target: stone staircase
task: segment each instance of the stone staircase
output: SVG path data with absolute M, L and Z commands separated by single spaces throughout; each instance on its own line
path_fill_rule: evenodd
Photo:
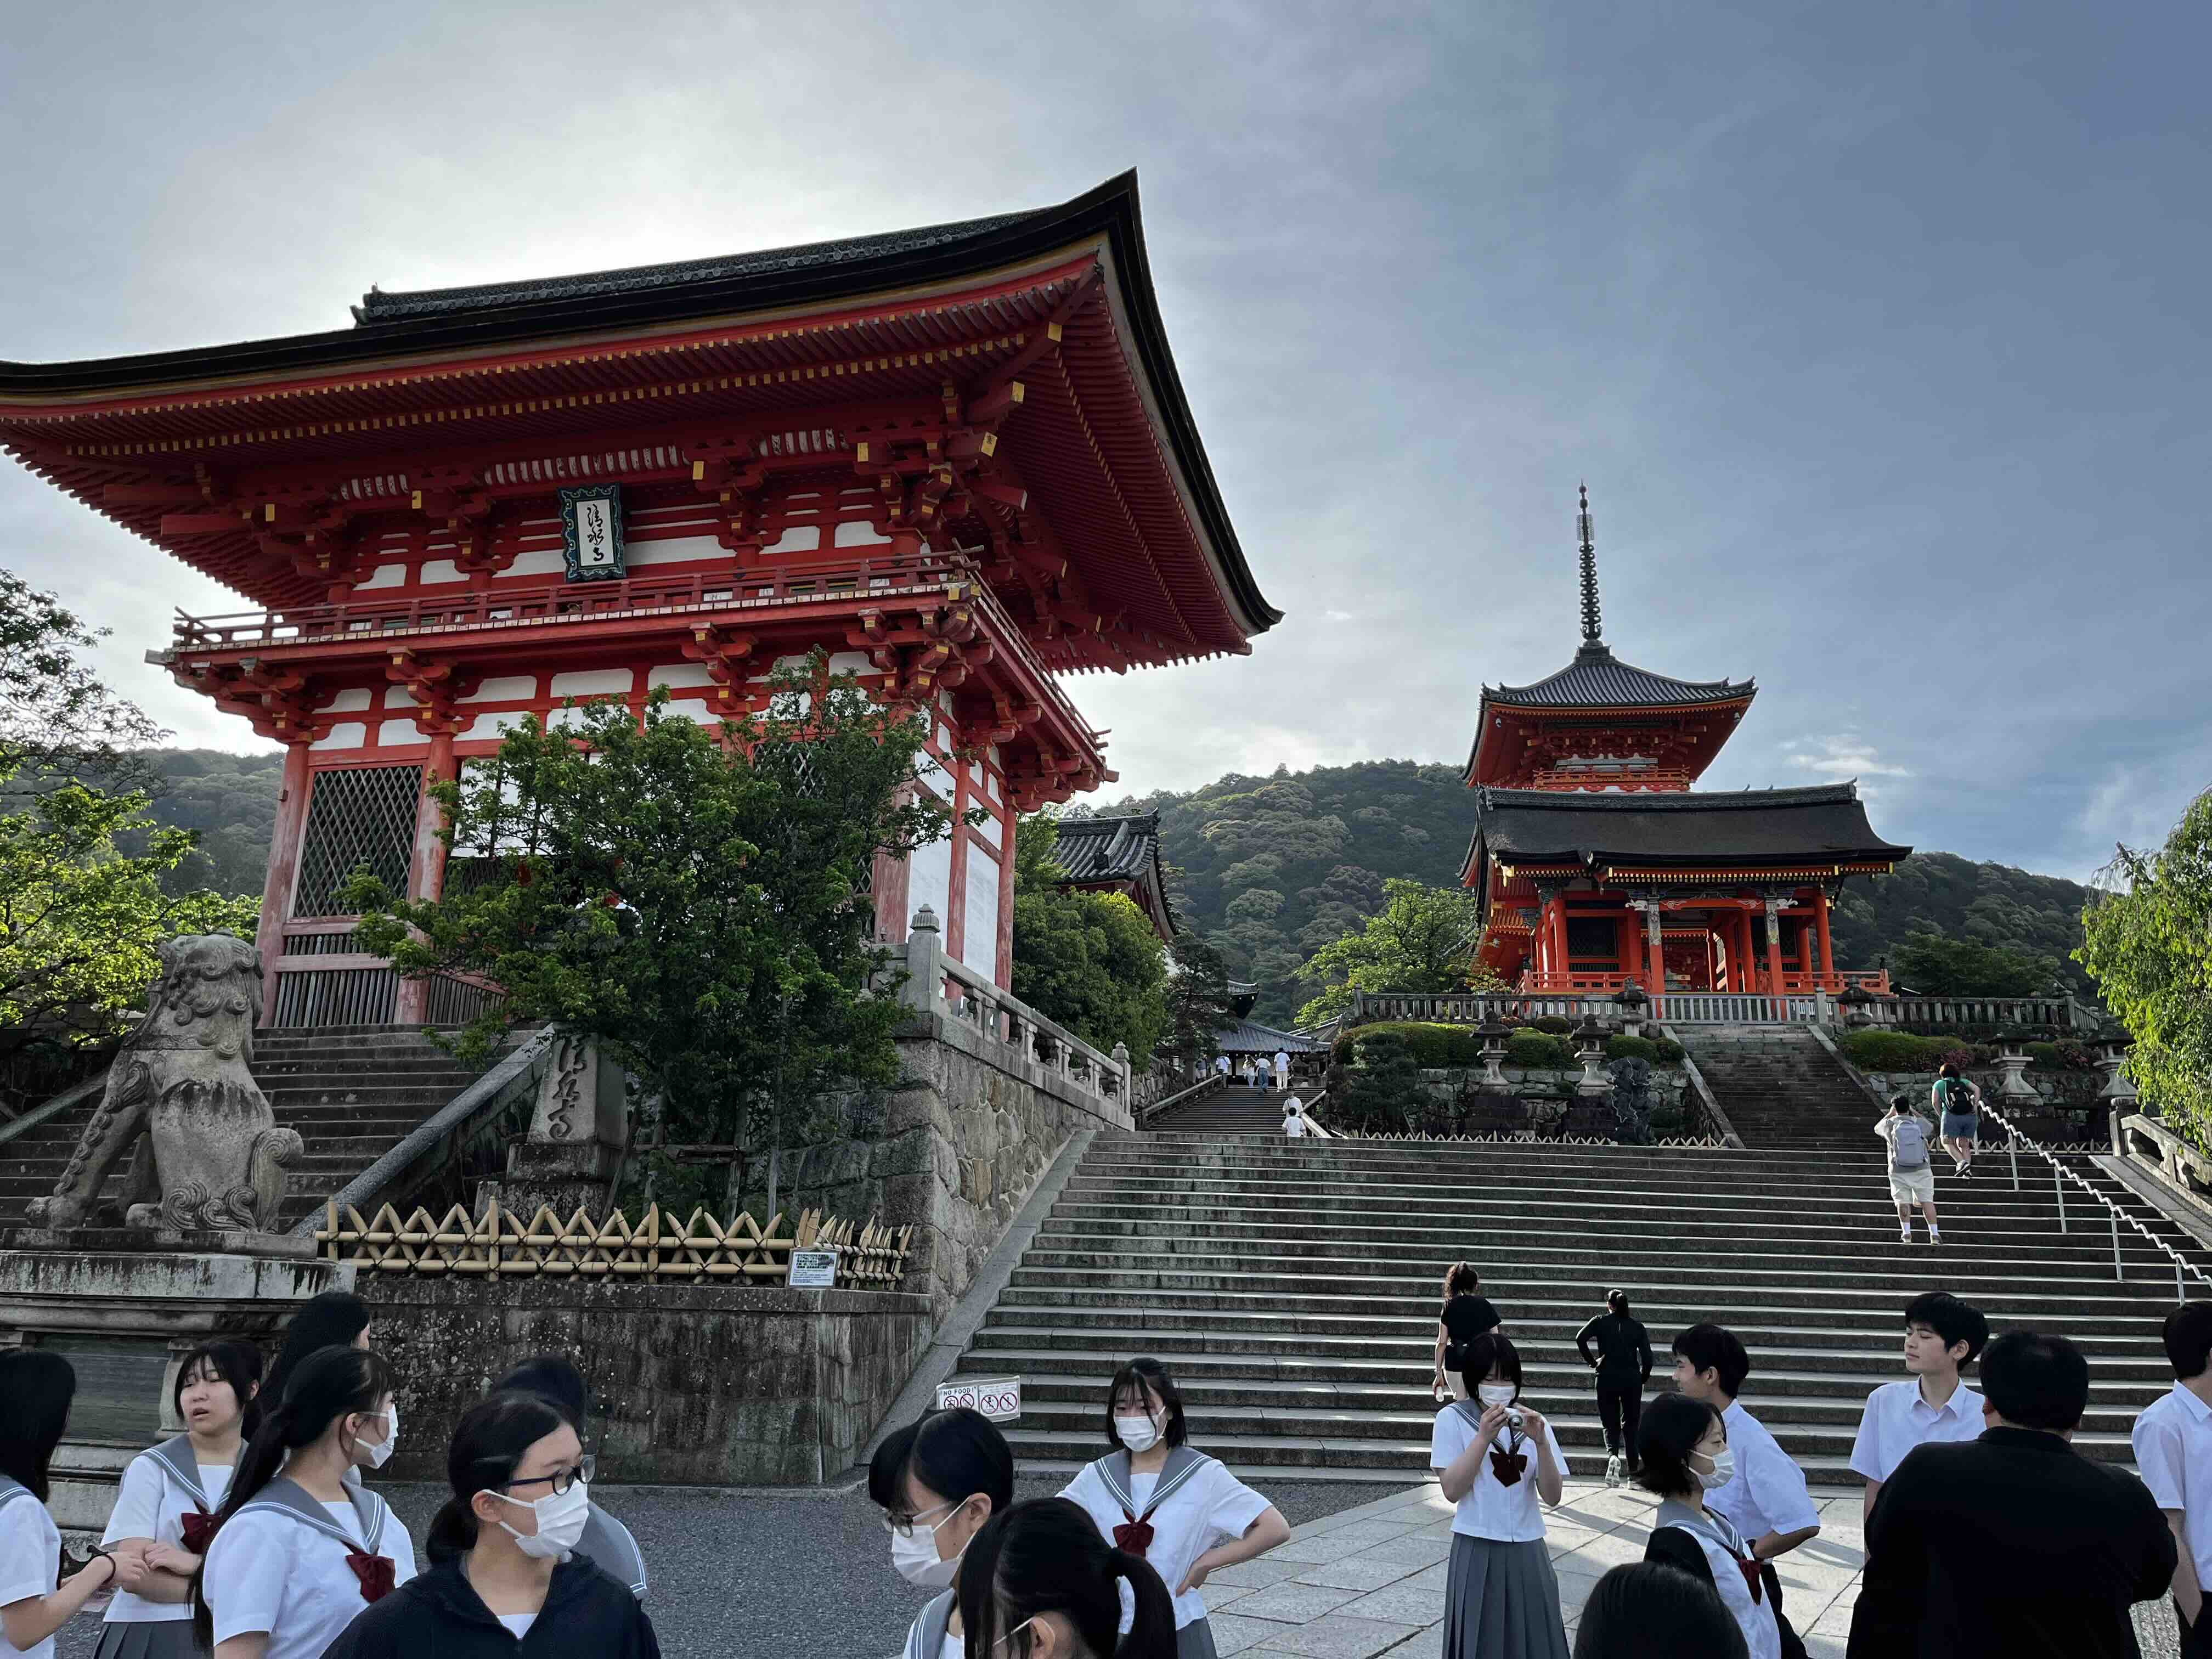
M 1231 1084 L 1201 1098 L 1165 1111 L 1148 1127 L 1153 1131 L 1205 1134 L 1269 1134 L 1281 1137 L 1285 1103 L 1291 1095 L 1308 1098 L 1318 1091 L 1310 1088 L 1281 1091 Z
M 1598 1474 L 1603 1450 L 1591 1385 L 1571 1339 L 1612 1287 L 1626 1288 L 1661 1356 L 1650 1389 L 1667 1387 L 1671 1337 L 1690 1323 L 1715 1318 L 1739 1333 L 1754 1358 L 1744 1397 L 1816 1484 L 1851 1484 L 1846 1460 L 1867 1390 L 1900 1376 L 1901 1308 L 1918 1291 L 1946 1287 L 1978 1304 L 1997 1328 L 2030 1325 L 2069 1335 L 2092 1357 L 2095 1396 L 2076 1445 L 2092 1456 L 2125 1460 L 2132 1415 L 2171 1384 L 2158 1328 L 2175 1294 L 2171 1261 L 2129 1230 L 2120 1243 L 2128 1278 L 2116 1283 L 2105 1212 L 2075 1194 L 2063 1233 L 2047 1177 L 2016 1190 L 1994 1170 L 1969 1184 L 1938 1177 L 1946 1245 L 1900 1245 L 1874 1136 L 1846 1149 L 1802 1143 L 1753 1151 L 1304 1140 L 1247 1135 L 1155 1133 L 1100 1137 L 1087 1152 L 957 1367 L 964 1376 L 1021 1376 L 1024 1412 L 1011 1435 L 1025 1467 L 1064 1471 L 1099 1455 L 1103 1386 L 1116 1364 L 1138 1353 L 1161 1358 L 1182 1387 L 1194 1441 L 1243 1473 L 1305 1479 L 1424 1479 L 1434 1407 L 1427 1393 L 1443 1269 L 1462 1255 L 1477 1264 L 1526 1363 L 1528 1397 L 1553 1420 L 1578 1474 Z M 2132 1200 L 2128 1207 L 2194 1260 L 2203 1252 Z
M 1807 1029 L 1782 1025 L 1669 1028 L 1674 1036 L 1683 1043 L 1741 1138 L 1753 1149 L 1778 1144 L 1844 1146 L 1861 1152 L 1875 1144 L 1871 1127 L 1880 1111 L 1836 1057 Z
M 278 1124 L 298 1129 L 306 1143 L 305 1158 L 291 1167 L 281 1225 L 287 1229 L 459 1093 L 480 1073 L 434 1048 L 416 1027 L 364 1026 L 257 1031 L 252 1071 L 274 1108 Z M 22 1224 L 25 1204 L 52 1191 L 97 1103 L 96 1097 L 0 1144 L 0 1228 Z M 103 1195 L 119 1199 L 129 1165 L 127 1159 L 109 1179 Z

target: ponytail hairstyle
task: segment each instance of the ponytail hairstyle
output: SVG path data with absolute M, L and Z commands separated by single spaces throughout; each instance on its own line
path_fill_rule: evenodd
M 263 1372 L 263 1359 L 259 1349 L 250 1342 L 221 1340 L 203 1344 L 188 1352 L 178 1370 L 173 1392 L 173 1406 L 182 1420 L 182 1395 L 196 1370 L 204 1368 L 215 1377 L 230 1385 L 240 1409 L 239 1426 L 243 1439 L 250 1441 L 257 1431 L 264 1415 L 258 1395 Z
M 375 1413 L 380 1401 L 393 1392 L 392 1375 L 386 1360 L 370 1351 L 328 1346 L 307 1356 L 290 1375 L 282 1399 L 269 1409 L 240 1453 L 228 1491 L 214 1519 L 216 1532 L 278 1474 L 289 1454 L 315 1443 L 335 1422 L 350 1414 Z M 213 1650 L 212 1615 L 204 1595 L 204 1571 L 194 1577 L 191 1601 L 194 1628 L 203 1650 Z
M 74 1367 L 64 1355 L 47 1350 L 30 1346 L 0 1353 L 0 1472 L 30 1491 L 43 1504 L 50 1497 L 49 1470 L 52 1455 L 65 1431 L 76 1387 Z
M 543 1395 L 519 1391 L 494 1394 L 471 1408 L 459 1421 L 449 1449 L 447 1468 L 453 1497 L 440 1509 L 431 1524 L 427 1549 L 433 1559 L 442 1561 L 466 1553 L 477 1540 L 477 1525 L 471 1502 L 478 1492 L 502 1490 L 534 1444 L 565 1427 L 575 1427 L 564 1413 Z
M 1479 1273 L 1471 1263 L 1462 1260 L 1455 1263 L 1447 1270 L 1443 1281 L 1443 1298 L 1448 1301 L 1455 1296 L 1476 1294 L 1480 1290 L 1480 1281 Z
M 1621 1289 L 1614 1289 L 1608 1291 L 1606 1299 L 1606 1304 L 1609 1310 L 1625 1318 L 1633 1318 L 1627 1291 Z
M 1089 1659 L 1175 1659 L 1176 1638 L 1173 1602 L 1158 1571 L 1146 1559 L 1109 1546 L 1087 1513 L 1071 1500 L 1057 1497 L 1025 1501 L 992 1518 L 977 1534 L 963 1556 L 957 1580 L 957 1603 L 970 1654 L 1024 1659 L 1034 1650 L 1034 1634 L 1023 1627 L 1039 1616 L 1055 1613 L 1066 1621 Z M 1121 1611 L 1119 1582 L 1127 1580 L 1134 1595 L 1134 1619 L 1128 1634 L 1116 1642 Z

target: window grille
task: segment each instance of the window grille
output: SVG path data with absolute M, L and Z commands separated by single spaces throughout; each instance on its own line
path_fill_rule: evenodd
M 336 896 L 356 868 L 364 866 L 395 893 L 404 893 L 407 886 L 422 774 L 421 765 L 335 769 L 317 773 L 308 809 L 291 915 L 298 919 L 347 914 Z

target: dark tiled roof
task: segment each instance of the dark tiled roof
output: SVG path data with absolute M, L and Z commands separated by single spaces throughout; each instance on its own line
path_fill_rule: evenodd
M 1872 830 L 1853 782 L 1802 788 L 1759 791 L 1604 793 L 1479 787 L 1474 852 L 1516 861 L 1553 857 L 1594 863 L 1652 861 L 1721 866 L 1748 860 L 1901 860 L 1911 849 L 1886 842 Z
M 1241 1020 L 1232 1026 L 1225 1027 L 1215 1033 L 1218 1048 L 1229 1054 L 1273 1053 L 1281 1050 L 1294 1054 L 1320 1051 L 1325 1045 L 1248 1020 Z
M 1727 702 L 1749 696 L 1756 691 L 1753 682 L 1687 682 L 1661 675 L 1620 661 L 1602 644 L 1583 646 L 1569 665 L 1540 681 L 1524 686 L 1484 687 L 1482 696 L 1486 702 L 1513 706 L 1553 708 L 1672 706 Z
M 1072 818 L 1060 820 L 1052 856 L 1071 883 L 1085 883 L 1139 879 L 1149 870 L 1156 869 L 1158 854 L 1159 816 L 1157 812 L 1136 817 Z
M 627 295 L 702 283 L 778 276 L 878 259 L 908 257 L 1049 216 L 1052 210 L 1032 210 L 965 221 L 828 241 L 696 259 L 499 283 L 394 293 L 371 290 L 352 311 L 357 325 L 489 310 L 546 301 Z

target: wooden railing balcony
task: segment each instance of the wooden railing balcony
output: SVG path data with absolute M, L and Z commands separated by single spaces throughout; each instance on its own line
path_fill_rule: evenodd
M 1810 997 L 1823 991 L 1835 996 L 1855 986 L 1880 995 L 1889 995 L 1891 986 L 1887 969 L 1842 969 L 1828 974 L 1784 971 L 1782 980 L 1782 995 Z M 1530 970 L 1522 975 L 1516 988 L 1528 994 L 1589 993 L 1611 994 L 1630 981 L 1643 985 L 1643 975 L 1615 971 L 1576 970 L 1563 974 L 1541 974 Z M 1770 994 L 1770 977 L 1762 968 L 1758 975 L 1759 994 Z M 1683 988 L 1669 988 L 1679 994 Z

